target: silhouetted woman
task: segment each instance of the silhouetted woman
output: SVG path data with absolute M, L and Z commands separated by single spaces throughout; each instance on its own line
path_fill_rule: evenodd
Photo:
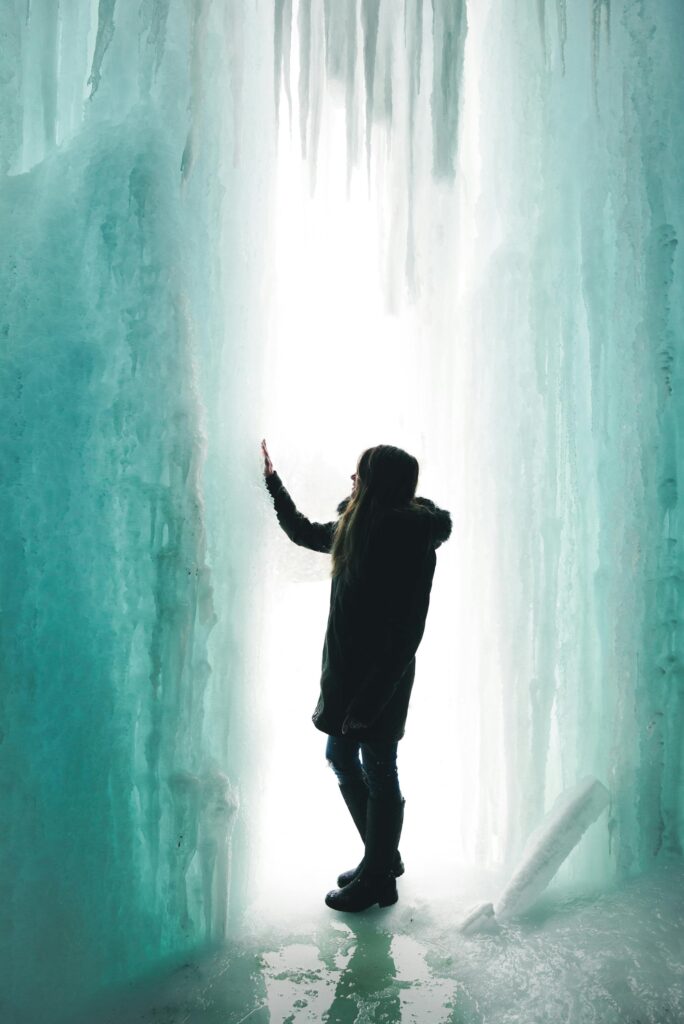
M 328 735 L 326 756 L 338 780 L 340 790 L 365 846 L 364 857 L 357 867 L 338 876 L 339 888 L 326 894 L 326 905 L 341 911 L 362 911 L 374 905 L 387 906 L 397 901 L 396 877 L 405 871 L 398 849 L 405 807 L 397 776 L 397 744 L 403 735 L 415 671 L 415 654 L 423 634 L 436 560 L 435 549 L 451 535 L 451 516 L 427 499 L 415 497 L 419 468 L 417 459 L 397 447 L 381 445 L 365 450 L 358 460 L 351 496 L 338 505 L 338 519 L 327 523 L 313 523 L 298 511 L 274 468 L 263 440 L 264 477 L 281 527 L 293 542 L 313 550 L 332 554 L 332 582 L 329 614 L 323 650 L 320 695 L 312 719 L 317 728 Z

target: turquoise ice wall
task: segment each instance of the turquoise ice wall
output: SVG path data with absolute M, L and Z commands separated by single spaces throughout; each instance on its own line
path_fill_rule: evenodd
M 241 608 L 225 609 L 236 593 L 246 512 L 229 498 L 246 449 L 241 434 L 249 414 L 231 424 L 225 412 L 250 396 L 245 383 L 219 387 L 224 337 L 236 338 L 241 306 L 249 300 L 245 253 L 259 254 L 262 211 L 251 207 L 235 157 L 240 143 L 249 157 L 251 187 L 258 190 L 262 172 L 237 115 L 243 65 L 260 78 L 251 17 L 201 3 L 47 2 L 2 4 L 0 247 L 2 442 L 1 788 L 6 834 L 0 854 L 0 1015 L 6 1022 L 53 1020 L 98 986 L 136 975 L 165 956 L 226 935 L 232 835 L 238 808 L 234 690 L 239 693 Z M 230 357 L 241 378 L 239 352 Z
M 518 849 L 549 794 L 588 770 L 603 780 L 613 794 L 608 818 L 585 844 L 586 870 L 639 871 L 667 852 L 682 853 L 682 525 L 678 502 L 684 404 L 681 356 L 684 333 L 684 271 L 680 241 L 684 223 L 684 121 L 682 117 L 684 10 L 679 3 L 559 3 L 519 7 L 496 1 L 478 25 L 481 62 L 478 68 L 480 173 L 470 200 L 475 206 L 472 254 L 482 260 L 477 289 L 468 292 L 463 320 L 481 339 L 470 360 L 476 435 L 483 439 L 484 469 L 475 471 L 492 504 L 485 517 L 498 553 L 495 588 L 501 618 L 497 651 L 503 668 L 502 689 L 509 848 Z
M 281 120 L 296 90 L 302 148 L 313 165 L 321 155 L 321 96 L 329 88 L 345 103 L 349 174 L 368 173 L 381 126 L 391 134 L 393 213 L 385 232 L 388 291 L 414 304 L 425 330 L 414 404 L 451 493 L 463 544 L 462 568 L 486 599 L 465 609 L 469 634 L 482 649 L 481 675 L 464 682 L 478 693 L 479 776 L 478 851 L 492 861 L 492 832 L 513 857 L 555 793 L 584 773 L 596 773 L 612 791 L 610 813 L 584 846 L 584 873 L 599 878 L 638 872 L 682 845 L 682 528 L 678 502 L 682 423 L 682 295 L 684 12 L 677 0 L 491 3 L 287 2 L 13 0 L 0 8 L 0 374 L 3 413 L 0 689 L 0 793 L 8 829 L 0 849 L 0 1009 L 6 1018 L 34 1022 L 48 1006 L 64 1011 L 97 988 L 223 936 L 248 870 L 245 789 L 251 718 L 250 635 L 258 482 L 252 448 L 259 436 L 260 368 L 266 341 L 276 82 Z M 295 29 L 299 51 L 295 76 L 289 48 Z

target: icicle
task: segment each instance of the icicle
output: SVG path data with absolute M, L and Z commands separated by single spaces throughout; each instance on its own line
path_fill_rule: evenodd
M 345 98 L 348 175 L 348 183 L 351 179 L 351 172 L 357 161 L 358 155 L 358 133 L 355 84 L 357 53 L 357 0 L 325 0 L 324 5 L 325 22 L 326 66 L 329 76 L 343 82 L 345 89 Z
M 345 77 L 345 56 L 347 48 L 347 38 L 346 29 L 349 7 L 355 8 L 355 0 L 324 0 L 325 36 L 325 49 L 326 69 L 329 76 L 343 81 Z
M 202 778 L 200 827 L 198 849 L 201 869 L 206 939 L 217 941 L 223 940 L 226 936 L 228 907 L 227 900 L 230 889 L 231 839 L 239 806 L 238 792 L 225 774 L 215 769 L 206 773 Z
M 454 162 L 457 145 L 460 92 L 465 42 L 467 30 L 466 9 L 464 0 L 433 0 L 433 81 L 432 104 L 433 146 L 433 172 L 437 178 L 454 178 Z
M 191 172 L 196 156 L 197 137 L 199 132 L 202 113 L 203 76 L 202 61 L 202 52 L 209 8 L 211 0 L 196 0 L 192 5 L 192 37 L 190 63 L 190 72 L 191 90 L 189 106 L 190 124 L 181 160 L 181 176 L 183 181 L 187 180 Z
M 347 12 L 346 33 L 347 39 L 345 77 L 345 100 L 347 135 L 348 185 L 350 184 L 352 170 L 357 161 L 358 153 L 358 130 L 355 79 L 356 74 L 357 46 L 356 0 L 347 0 Z
M 416 279 L 415 270 L 415 141 L 417 104 L 421 86 L 421 74 L 423 27 L 423 0 L 405 0 L 404 19 L 404 29 L 408 67 L 408 200 L 406 252 L 406 278 L 411 296 L 415 296 Z
M 610 0 L 592 0 L 592 73 L 595 103 L 597 108 L 599 104 L 598 95 L 598 78 L 602 31 L 605 29 L 607 42 L 610 42 Z
M 324 13 L 321 6 L 317 3 L 315 16 L 311 21 L 311 54 L 308 95 L 310 102 L 310 113 L 309 140 L 307 150 L 310 167 L 310 184 L 312 195 L 315 189 L 318 153 L 322 120 L 323 99 L 325 88 L 325 26 Z
M 364 61 L 364 73 L 366 100 L 365 109 L 366 118 L 365 131 L 367 166 L 368 177 L 370 181 L 371 138 L 373 117 L 373 103 L 375 68 L 380 4 L 380 0 L 362 0 L 362 23 L 364 39 L 363 47 Z
M 274 93 L 276 117 L 276 128 L 278 124 L 281 85 L 284 88 L 288 104 L 288 109 L 290 120 L 292 112 L 290 78 L 291 25 L 292 21 L 292 0 L 275 0 L 274 19 Z
M 114 33 L 114 20 L 116 0 L 99 0 L 98 15 L 98 26 L 95 47 L 88 84 L 91 88 L 90 99 L 94 96 L 100 83 L 103 60 L 112 40 Z
M 298 14 L 299 60 L 299 82 L 298 87 L 300 140 L 302 157 L 306 159 L 307 151 L 307 133 L 309 116 L 311 67 L 311 0 L 300 0 Z
M 567 7 L 566 9 L 567 0 L 557 0 L 557 12 L 558 34 L 561 62 L 561 68 L 564 76 L 566 67 L 565 60 L 565 51 L 567 39 Z
M 542 51 L 546 56 L 546 13 L 545 6 L 546 0 L 537 0 L 537 18 Z
M 410 125 L 410 131 L 414 130 L 413 116 L 415 111 L 416 98 L 420 92 L 421 78 L 422 45 L 423 29 L 423 0 L 405 0 L 404 19 L 404 30 L 406 45 L 409 79 L 409 107 L 412 118 Z
M 175 914 L 182 929 L 187 930 L 190 923 L 188 907 L 187 875 L 192 861 L 197 851 L 200 795 L 200 779 L 188 771 L 176 771 L 169 777 L 168 782 L 173 806 L 171 883 L 169 895 Z
M 149 0 L 142 9 L 146 16 L 147 46 L 153 51 L 153 73 L 157 74 L 164 55 L 167 25 L 171 0 Z

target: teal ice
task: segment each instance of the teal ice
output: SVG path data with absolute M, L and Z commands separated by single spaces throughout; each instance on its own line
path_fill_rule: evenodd
M 684 8 L 679 0 L 383 0 L 4 0 L 0 5 L 0 499 L 2 528 L 0 586 L 0 1017 L 9 1024 L 62 1024 L 69 1021 L 460 1021 L 481 1024 L 672 1022 L 684 1019 L 682 881 L 684 708 L 682 523 L 677 494 L 684 432 L 682 231 L 684 227 Z M 454 729 L 454 771 L 469 783 L 443 814 L 456 822 L 459 850 L 440 850 L 440 870 L 417 864 L 395 909 L 352 921 L 327 917 L 304 885 L 312 871 L 302 843 L 301 902 L 272 918 L 253 915 L 263 739 L 257 654 L 274 628 L 273 524 L 257 457 L 272 375 L 302 364 L 302 382 L 289 401 L 304 416 L 325 399 L 343 436 L 375 394 L 388 423 L 401 425 L 454 518 L 454 545 L 435 596 L 427 647 L 455 696 L 441 716 Z M 343 121 L 347 190 L 363 186 L 381 214 L 377 263 L 391 317 L 410 317 L 414 338 L 382 378 L 372 337 L 350 397 L 342 352 L 326 351 L 326 323 L 318 324 L 320 365 L 337 365 L 341 376 L 320 376 L 300 349 L 273 345 L 274 248 L 283 146 L 296 147 L 312 197 L 323 191 L 335 110 Z M 535 905 L 488 933 L 466 935 L 457 928 L 478 898 L 495 901 L 555 798 L 589 776 L 607 787 L 609 802 Z M 309 422 L 315 448 L 330 426 Z M 314 662 L 321 638 L 311 627 Z

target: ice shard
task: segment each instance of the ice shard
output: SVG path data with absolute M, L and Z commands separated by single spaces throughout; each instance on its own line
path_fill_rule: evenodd
M 605 787 L 596 779 L 586 778 L 561 795 L 527 842 L 510 880 L 494 905 L 495 916 L 500 922 L 524 912 L 544 890 L 562 863 L 575 847 L 588 828 L 608 805 L 609 795 Z
M 551 809 L 530 836 L 508 882 L 494 904 L 488 902 L 477 905 L 465 916 L 458 929 L 462 934 L 471 935 L 497 931 L 500 923 L 520 915 L 529 909 L 549 884 L 561 865 L 572 852 L 586 831 L 596 820 L 609 803 L 609 791 L 597 780 L 590 777 L 579 782 L 557 798 Z

